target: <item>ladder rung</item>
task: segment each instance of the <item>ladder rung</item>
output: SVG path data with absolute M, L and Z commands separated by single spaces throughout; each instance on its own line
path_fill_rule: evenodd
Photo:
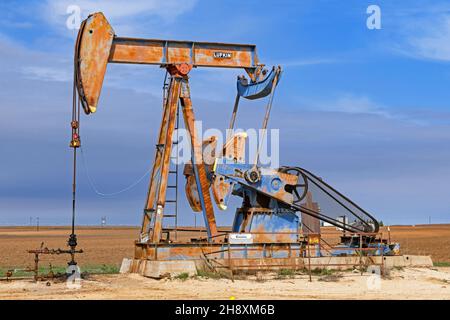
M 175 170 L 171 170 L 168 172 L 173 174 L 178 172 Z
M 162 217 L 175 217 L 178 215 L 165 215 Z
M 167 188 L 177 188 L 177 186 L 175 185 L 168 185 Z
M 167 200 L 164 202 L 169 203 L 175 203 L 178 201 L 174 200 Z

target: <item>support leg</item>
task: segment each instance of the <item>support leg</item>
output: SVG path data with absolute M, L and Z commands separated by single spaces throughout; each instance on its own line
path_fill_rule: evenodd
M 156 192 L 156 208 L 154 216 L 154 225 L 151 240 L 155 243 L 159 243 L 161 239 L 162 224 L 166 195 L 170 162 L 170 158 L 172 147 L 172 139 L 176 121 L 176 115 L 180 92 L 180 87 L 182 78 L 178 77 L 173 77 L 171 86 L 169 89 L 169 97 L 168 101 L 169 109 L 169 115 L 166 134 L 163 149 L 160 178 Z
M 190 134 L 192 153 L 192 159 L 193 169 L 196 181 L 199 196 L 201 204 L 209 241 L 212 241 L 217 234 L 217 228 L 209 188 L 209 184 L 206 173 L 205 167 L 203 163 L 203 159 L 201 143 L 198 138 L 195 126 L 195 119 L 190 96 L 189 89 L 188 80 L 184 78 L 180 96 L 184 119 L 186 128 L 187 128 Z
M 169 88 L 168 99 L 163 112 L 163 117 L 160 130 L 155 158 L 144 214 L 141 232 L 141 241 L 146 241 L 159 242 L 161 238 L 163 211 L 165 203 L 168 176 L 170 164 L 170 156 L 172 145 L 172 139 L 176 118 L 176 112 L 179 98 L 181 78 L 177 77 L 172 77 Z M 151 223 L 153 221 L 153 229 L 150 236 L 149 234 Z

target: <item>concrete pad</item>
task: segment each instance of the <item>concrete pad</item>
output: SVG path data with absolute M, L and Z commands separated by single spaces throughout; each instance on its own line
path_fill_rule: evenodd
M 183 273 L 187 273 L 191 276 L 197 274 L 197 270 L 210 269 L 203 260 L 152 260 L 130 259 L 124 258 L 119 273 L 137 273 L 148 277 L 159 278 L 166 276 L 175 276 Z M 362 264 L 378 273 L 383 259 L 384 268 L 389 269 L 396 267 L 432 267 L 433 263 L 430 256 L 402 255 L 398 256 L 379 256 L 363 257 Z M 360 263 L 360 258 L 356 256 L 331 257 L 311 257 L 311 269 L 317 268 L 322 269 L 322 268 L 342 270 L 358 268 Z M 292 259 L 277 259 L 279 268 L 289 268 L 295 265 L 299 267 L 308 267 L 308 259 L 304 258 L 295 258 L 293 262 Z M 233 269 L 237 271 L 240 269 L 240 264 L 246 265 L 250 262 L 244 259 L 240 259 L 233 262 Z M 216 262 L 223 265 L 227 265 L 228 259 L 218 259 Z M 261 270 L 267 269 L 264 263 L 259 266 Z M 257 266 L 254 260 L 254 265 Z
M 389 268 L 388 269 L 396 267 L 404 267 L 409 266 L 409 260 L 404 258 L 406 257 L 402 255 L 400 256 L 387 256 L 383 257 L 384 263 L 385 268 Z M 381 261 L 381 257 L 377 257 L 377 263 L 380 263 Z
M 147 260 L 145 263 L 145 268 L 141 274 L 148 277 L 156 278 L 160 278 L 167 275 L 174 276 L 178 275 L 182 273 L 187 273 L 192 276 L 197 274 L 197 270 L 195 265 L 195 261 L 191 260 L 177 260 L 157 261 Z
M 119 272 L 122 274 L 126 273 L 130 273 L 132 268 L 133 260 L 133 259 L 128 258 L 124 258 L 121 265 Z
M 432 267 L 433 263 L 430 256 L 402 255 L 398 256 L 379 256 L 363 257 L 361 262 L 365 265 L 380 265 L 383 259 L 384 268 L 405 267 Z M 359 257 L 355 256 L 344 256 L 342 257 L 323 257 L 311 258 L 312 268 L 321 268 L 338 269 L 342 270 L 350 268 L 353 266 L 358 267 L 359 265 Z M 305 259 L 305 264 L 307 267 L 307 259 Z
M 431 267 L 434 265 L 430 256 L 424 256 L 410 255 L 408 256 L 404 256 L 407 258 L 404 258 L 410 261 L 410 266 L 417 267 Z
M 431 257 L 429 256 L 407 255 L 403 255 L 399 256 L 387 256 L 383 257 L 384 259 L 384 263 L 386 268 L 401 267 L 433 267 L 433 263 Z M 378 257 L 378 260 L 382 258 Z

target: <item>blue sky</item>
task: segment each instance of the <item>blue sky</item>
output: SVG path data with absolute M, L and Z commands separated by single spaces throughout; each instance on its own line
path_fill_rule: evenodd
M 275 98 L 270 127 L 280 129 L 282 165 L 303 166 L 319 175 L 381 220 L 391 224 L 411 224 L 433 222 L 450 222 L 450 14 L 449 1 L 280 1 L 263 3 L 259 1 L 127 1 L 77 1 L 73 0 L 9 1 L 1 1 L 0 39 L 0 224 L 26 224 L 31 217 L 39 216 L 42 224 L 66 224 L 70 223 L 71 193 L 70 109 L 73 47 L 77 30 L 66 29 L 67 7 L 74 4 L 80 6 L 84 19 L 90 12 L 103 11 L 119 36 L 252 43 L 257 45 L 260 59 L 268 65 L 281 64 L 284 70 Z M 98 111 L 95 115 L 82 118 L 82 142 L 91 175 L 100 191 L 108 193 L 122 189 L 140 177 L 151 165 L 160 116 L 161 87 L 164 73 L 159 68 L 150 66 L 109 65 Z M 235 80 L 242 70 L 197 69 L 191 72 L 191 87 L 197 118 L 202 119 L 205 127 L 226 128 L 235 94 Z M 147 186 L 146 180 L 129 191 L 113 197 L 101 197 L 95 194 L 88 184 L 84 168 L 80 165 L 78 209 L 78 222 L 82 224 L 98 224 L 102 215 L 112 224 L 139 224 Z M 263 115 L 264 102 L 244 102 L 239 115 L 238 126 L 245 128 L 260 126 Z M 381 9 L 381 30 L 370 30 L 366 27 L 367 7 L 376 3 Z M 194 220 L 183 198 L 181 223 L 188 224 Z M 234 211 L 216 212 L 219 223 L 230 224 Z

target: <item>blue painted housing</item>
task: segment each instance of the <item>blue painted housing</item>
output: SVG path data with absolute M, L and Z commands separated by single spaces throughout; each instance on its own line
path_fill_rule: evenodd
M 381 254 L 386 255 L 394 255 L 399 252 L 400 247 L 401 246 L 397 243 L 390 245 L 382 243 L 375 243 L 373 244 L 369 244 L 368 248 L 375 249 L 372 251 L 368 251 L 368 255 L 375 256 L 380 256 Z M 347 245 L 343 244 L 337 246 L 332 250 L 331 254 L 334 256 L 348 256 L 357 255 L 358 253 L 357 249 L 360 247 L 356 245 Z
M 242 80 L 243 79 L 238 79 L 237 84 L 237 88 L 239 96 L 252 100 L 261 98 L 265 97 L 270 94 L 272 88 L 272 84 L 276 73 L 274 66 L 269 74 L 263 80 L 253 83 L 249 84 Z M 282 74 L 280 73 L 277 80 L 277 85 L 279 80 Z
M 294 212 L 284 211 L 275 212 L 268 214 L 267 212 L 261 213 L 253 213 L 249 222 L 245 227 L 244 232 L 261 232 L 261 234 L 255 234 L 266 239 L 268 243 L 270 238 L 277 243 L 276 238 L 281 236 L 275 233 L 287 233 L 282 235 L 282 242 L 297 242 L 299 230 L 299 217 Z M 240 232 L 244 218 L 244 212 L 237 212 L 233 223 L 232 230 L 234 232 Z

